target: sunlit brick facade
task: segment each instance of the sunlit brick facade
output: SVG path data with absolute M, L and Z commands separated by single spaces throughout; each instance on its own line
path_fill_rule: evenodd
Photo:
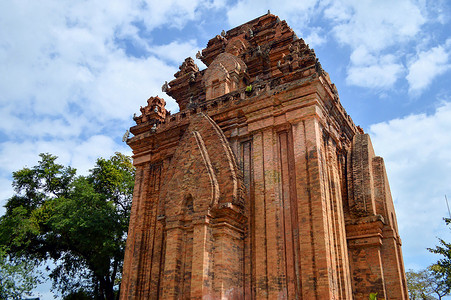
M 186 59 L 172 81 L 163 85 L 163 90 L 177 101 L 181 111 L 172 115 L 167 112 L 163 98 L 151 97 L 131 130 L 134 136 L 128 140 L 128 145 L 133 149 L 136 179 L 121 289 L 121 299 L 367 299 L 372 292 L 385 299 L 408 299 L 401 248 L 393 203 L 382 158 L 375 156 L 369 136 L 354 124 L 341 105 L 336 88 L 316 58 L 314 51 L 287 26 L 285 22 L 270 13 L 214 37 L 198 55 L 208 68 L 200 71 L 192 59 Z

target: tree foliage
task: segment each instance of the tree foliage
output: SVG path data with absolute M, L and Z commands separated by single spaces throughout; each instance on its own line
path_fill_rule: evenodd
M 35 270 L 35 267 L 33 263 L 23 259 L 18 259 L 14 260 L 6 253 L 5 249 L 0 249 L 0 299 L 21 299 L 25 295 L 30 295 L 31 290 L 37 286 L 41 279 L 40 272 Z
M 445 296 L 450 294 L 451 290 L 451 244 L 442 239 L 439 239 L 439 245 L 434 248 L 427 248 L 431 252 L 441 255 L 441 257 L 437 262 L 426 269 L 416 272 L 411 270 L 406 273 L 407 283 L 409 291 L 410 299 L 441 299 Z M 451 219 L 445 218 L 446 225 L 450 225 Z
M 445 277 L 440 273 L 437 265 L 433 265 L 424 270 L 417 271 L 409 270 L 406 274 L 407 283 L 409 294 L 411 300 L 420 299 L 441 299 L 445 296 L 449 294 L 450 290 Z
M 103 299 L 114 299 L 120 278 L 134 182 L 134 169 L 129 157 L 117 153 L 109 159 L 99 158 L 88 176 L 76 176 L 76 170 L 56 163 L 57 157 L 49 154 L 40 154 L 41 159 L 35 167 L 22 169 L 13 173 L 13 184 L 16 194 L 7 201 L 5 215 L 0 218 L 0 244 L 9 248 L 9 254 L 38 262 L 53 261 L 54 265 L 51 269 L 50 276 L 53 281 L 53 287 L 66 296 L 86 293 L 92 297 Z
M 451 243 L 447 243 L 444 239 L 439 238 L 439 245 L 434 248 L 429 248 L 428 250 L 433 253 L 438 254 L 442 256 L 438 261 L 436 265 L 441 269 L 439 271 L 443 273 L 451 284 Z M 451 219 L 445 217 L 444 221 L 445 221 L 446 225 L 450 225 L 451 221 Z

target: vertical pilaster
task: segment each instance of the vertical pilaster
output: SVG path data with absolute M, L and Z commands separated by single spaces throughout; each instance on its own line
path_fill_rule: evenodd
M 156 227 L 159 199 L 159 194 L 161 170 L 161 164 L 152 164 L 149 169 L 149 182 L 145 204 L 143 207 L 144 212 L 144 217 L 142 221 L 144 228 L 149 230 L 143 230 L 143 237 L 141 253 L 142 258 L 140 267 L 142 271 L 140 272 L 139 279 L 140 285 L 138 291 L 139 297 L 148 299 L 151 298 L 152 290 L 151 292 L 152 279 L 151 275 L 153 256 L 154 252 L 155 240 L 158 239 L 157 235 Z
M 213 279 L 214 298 L 210 299 L 235 299 L 240 300 L 244 299 L 243 252 L 243 231 L 227 222 L 222 222 L 213 226 L 214 244 L 214 281 Z
M 338 285 L 337 264 L 337 258 L 335 238 L 334 224 L 333 220 L 334 216 L 333 203 L 331 203 L 337 199 L 333 199 L 331 192 L 331 184 L 329 170 L 330 162 L 328 160 L 328 138 L 327 134 L 324 130 L 321 135 L 318 135 L 319 141 L 318 146 L 319 146 L 320 182 L 322 194 L 323 204 L 325 208 L 323 212 L 324 220 L 323 219 L 325 234 L 325 248 L 327 252 L 326 256 L 327 258 L 327 265 L 329 268 L 329 279 L 330 287 L 329 291 L 331 299 L 340 299 L 340 293 L 341 291 Z M 317 134 L 321 134 L 319 130 Z
M 272 128 L 263 131 L 264 165 L 265 201 L 266 220 L 267 258 L 268 269 L 267 269 L 269 289 L 269 299 L 288 299 L 286 285 L 285 266 L 284 239 L 282 210 L 282 206 L 279 189 L 281 177 L 277 162 L 278 150 L 277 138 Z
M 256 259 L 255 254 L 256 253 L 255 246 L 255 217 L 254 192 L 252 170 L 252 140 L 247 140 L 249 141 L 242 142 L 240 146 L 241 153 L 240 154 L 241 159 L 240 160 L 241 169 L 243 173 L 243 181 L 245 189 L 244 197 L 245 209 L 245 215 L 248 216 L 247 223 L 244 230 L 244 276 L 245 280 L 244 284 L 245 292 L 245 299 L 254 299 L 255 295 L 255 269 L 256 265 L 255 260 Z
M 308 299 L 333 299 L 334 282 L 333 281 L 333 268 L 330 256 L 330 250 L 328 220 L 327 214 L 328 210 L 324 190 L 324 184 L 321 173 L 320 148 L 321 134 L 316 118 L 310 118 L 293 125 L 293 142 L 295 149 L 295 160 L 296 170 L 298 203 L 299 211 L 300 244 L 303 298 Z
M 158 205 L 154 205 L 156 210 L 153 229 L 154 231 L 153 246 L 151 256 L 151 266 L 149 271 L 150 273 L 150 290 L 149 299 L 160 299 L 162 292 L 162 284 L 164 276 L 165 248 L 166 235 L 165 228 L 165 220 L 163 216 L 163 201 L 160 194 L 160 188 L 162 183 L 162 179 L 166 176 L 168 169 L 170 159 L 165 159 L 159 168 L 160 170 L 160 175 L 158 181 L 158 190 L 155 191 L 158 201 Z
M 211 276 L 210 272 L 212 271 L 210 265 L 213 261 L 211 245 L 211 229 L 208 224 L 208 220 L 204 219 L 205 220 L 198 220 L 194 222 L 193 241 L 193 251 L 191 277 L 191 290 L 190 299 L 194 300 L 209 299 L 214 299 Z
M 147 199 L 148 182 L 150 173 L 150 164 L 142 164 L 137 166 L 135 178 L 135 183 L 130 221 L 132 220 L 129 226 L 129 230 L 124 260 L 124 269 L 127 269 L 126 276 L 124 276 L 121 287 L 124 291 L 121 294 L 121 299 L 132 299 L 138 296 L 139 289 L 139 280 L 142 255 L 143 224 L 137 221 L 144 216 L 145 212 L 144 206 L 146 205 Z
M 283 227 L 285 247 L 285 268 L 288 297 L 290 299 L 300 299 L 300 289 L 299 240 L 298 235 L 299 231 L 297 217 L 297 207 L 295 185 L 296 179 L 294 171 L 294 166 L 291 137 L 288 130 L 278 133 L 279 149 L 279 158 L 281 177 L 281 191 L 282 209 Z
M 182 277 L 181 271 L 182 263 L 182 252 L 181 252 L 183 244 L 183 231 L 178 221 L 171 221 L 166 223 L 166 238 L 165 261 L 163 279 L 162 285 L 163 285 L 162 295 L 161 299 L 175 300 L 178 299 L 181 292 L 181 288 L 180 284 Z
M 292 128 L 293 132 L 293 141 L 296 182 L 297 201 L 299 209 L 298 211 L 300 252 L 302 299 L 317 299 L 317 279 L 315 255 L 315 249 L 313 239 L 313 226 L 311 194 L 310 185 L 309 166 L 308 162 L 309 158 L 308 147 L 305 132 L 305 126 L 304 122 L 294 123 Z
M 256 299 L 268 299 L 268 288 L 267 265 L 266 225 L 265 194 L 265 180 L 264 155 L 263 132 L 256 132 L 253 137 L 253 150 L 252 154 L 253 158 L 254 182 L 255 204 L 254 203 L 255 213 L 253 217 L 255 221 L 255 274 L 256 294 L 255 292 Z
M 381 219 L 376 216 L 372 216 L 355 222 L 346 226 L 351 272 L 353 288 L 353 297 L 356 299 L 362 299 L 368 297 L 369 292 L 378 294 L 378 297 L 385 299 L 389 296 L 386 291 L 382 263 L 381 251 L 382 241 L 382 231 L 383 223 Z
M 327 162 L 329 173 L 331 202 L 333 229 L 333 234 L 336 256 L 336 265 L 338 280 L 338 285 L 340 297 L 342 299 L 350 299 L 352 296 L 351 281 L 350 277 L 348 256 L 346 236 L 345 227 L 342 196 L 341 191 L 342 191 L 340 175 L 340 167 L 335 147 L 333 147 L 328 143 L 326 147 L 327 149 Z M 331 140 L 330 143 L 334 143 Z
M 381 248 L 381 254 L 385 286 L 390 299 L 405 299 L 407 296 L 407 292 L 403 280 L 405 278 L 404 267 L 402 264 L 402 257 L 400 257 L 400 250 L 401 244 L 397 229 L 394 209 L 384 163 L 383 159 L 379 157 L 372 158 L 374 190 L 376 206 L 378 213 L 384 217 L 385 223 L 383 230 L 383 240 Z

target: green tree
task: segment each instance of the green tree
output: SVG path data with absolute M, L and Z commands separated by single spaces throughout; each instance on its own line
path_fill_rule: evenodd
M 410 300 L 421 299 L 425 300 L 434 299 L 441 299 L 445 296 L 449 294 L 450 290 L 446 282 L 446 278 L 438 271 L 438 265 L 433 265 L 424 270 L 421 270 L 416 272 L 412 270 L 406 271 L 406 277 Z
M 26 260 L 12 260 L 11 258 L 4 249 L 0 249 L 0 299 L 21 299 L 25 295 L 30 295 L 31 290 L 36 287 L 39 282 L 40 282 L 41 276 L 40 272 L 36 271 L 33 263 Z
M 438 298 L 436 299 L 441 299 L 445 296 L 450 294 L 450 291 L 451 287 L 449 284 L 449 280 L 446 273 L 442 272 L 442 267 L 438 266 L 440 265 L 434 264 L 436 265 L 431 265 L 428 269 L 428 275 L 429 287 L 430 295 L 436 296 Z
M 429 290 L 428 292 L 427 270 L 421 270 L 416 272 L 412 270 L 406 271 L 406 278 L 409 295 L 410 300 L 427 299 L 432 299 L 428 296 Z
M 435 275 L 436 276 L 441 279 L 439 288 L 447 291 L 446 295 L 450 294 L 451 286 L 451 243 L 447 243 L 444 239 L 439 238 L 439 245 L 434 248 L 428 248 L 429 251 L 436 254 L 439 254 L 441 257 L 436 264 L 431 267 Z M 451 218 L 444 218 L 446 225 L 449 226 L 451 222 Z
M 53 288 L 59 290 L 65 298 L 78 294 L 87 294 L 96 299 L 115 299 L 119 285 L 129 219 L 134 181 L 134 168 L 129 157 L 117 153 L 109 159 L 99 158 L 88 176 L 76 176 L 76 170 L 56 163 L 57 157 L 49 154 L 40 154 L 41 160 L 32 168 L 25 168 L 13 173 L 13 184 L 16 194 L 7 201 L 5 215 L 0 218 L 0 245 L 7 246 L 11 255 L 24 258 L 38 262 L 53 261 L 54 266 L 50 270 L 50 276 L 53 281 Z

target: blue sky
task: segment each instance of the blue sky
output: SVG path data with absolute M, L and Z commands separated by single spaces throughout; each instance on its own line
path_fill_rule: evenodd
M 39 152 L 49 152 L 58 156 L 60 163 L 71 165 L 83 173 L 92 167 L 97 157 L 108 157 L 116 151 L 132 154 L 121 138 L 126 129 L 133 125 L 132 117 L 150 96 L 164 96 L 168 110 L 177 111 L 177 104 L 160 90 L 164 81 L 170 81 L 184 59 L 205 47 L 209 39 L 220 33 L 266 13 L 268 9 L 286 21 L 315 51 L 322 65 L 338 88 L 342 104 L 355 122 L 371 135 L 376 154 L 384 157 L 397 213 L 406 269 L 424 268 L 437 259 L 425 249 L 437 244 L 437 235 L 451 241 L 451 235 L 441 219 L 447 215 L 445 193 L 451 199 L 451 2 L 444 0 L 353 1 L 349 0 L 326 1 L 304 0 L 229 1 L 225 0 L 114 1 L 31 1 L 9 0 L 0 3 L 0 203 L 12 195 L 11 172 L 37 163 Z M 50 296 L 41 288 L 43 299 Z

